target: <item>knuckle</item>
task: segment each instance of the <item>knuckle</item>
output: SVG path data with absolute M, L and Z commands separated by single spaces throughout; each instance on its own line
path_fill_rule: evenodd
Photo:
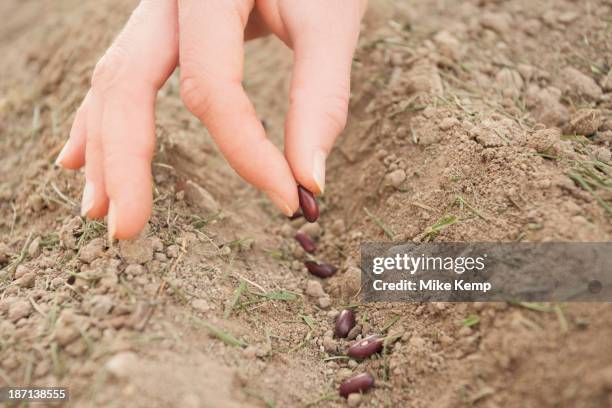
M 212 105 L 212 101 L 209 92 L 207 92 L 202 80 L 192 75 L 187 74 L 180 79 L 180 93 L 181 99 L 185 105 L 196 117 L 201 118 L 207 117 Z
M 119 76 L 125 61 L 126 55 L 123 49 L 116 45 L 112 45 L 106 52 L 103 57 L 99 60 L 94 69 L 91 82 L 91 87 L 101 91 L 105 91 L 117 85 Z
M 325 112 L 328 117 L 334 126 L 338 133 L 344 129 L 346 125 L 347 121 L 348 111 L 348 105 L 349 99 L 348 95 L 336 95 L 328 97 L 328 103 Z
M 345 127 L 347 122 L 350 92 L 347 87 L 338 87 L 337 89 L 323 94 L 314 95 L 303 89 L 295 89 L 291 96 L 291 102 L 302 106 L 305 104 L 315 104 L 319 106 L 320 111 L 329 122 L 334 130 L 338 133 L 342 131 Z

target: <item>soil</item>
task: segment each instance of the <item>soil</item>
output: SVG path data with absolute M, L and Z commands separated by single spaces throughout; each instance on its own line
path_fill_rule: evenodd
M 93 66 L 127 18 L 135 1 L 106 0 L 93 2 L 62 0 L 51 2 L 5 0 L 0 3 L 0 54 L 0 230 L 0 385 L 70 386 L 70 406 L 195 407 L 244 406 L 261 407 L 347 406 L 337 389 L 340 382 L 353 374 L 370 371 L 377 380 L 374 388 L 349 400 L 352 407 L 458 407 L 600 407 L 612 405 L 612 306 L 607 303 L 546 305 L 491 303 L 361 303 L 359 292 L 359 243 L 366 241 L 611 241 L 612 47 L 612 2 L 499 0 L 371 2 L 355 58 L 349 124 L 329 158 L 327 185 L 318 224 L 303 227 L 304 219 L 287 221 L 266 199 L 232 172 L 199 122 L 181 105 L 176 74 L 160 92 L 157 110 L 158 145 L 154 163 L 155 213 L 139 240 L 108 246 L 104 221 L 85 221 L 77 215 L 84 175 L 55 168 L 53 162 L 67 136 L 74 113 L 87 89 Z M 273 140 L 281 145 L 292 54 L 271 37 L 248 44 L 245 84 Z M 358 362 L 342 358 L 350 341 L 330 338 L 335 316 L 347 304 L 355 305 L 360 336 L 384 332 L 396 340 L 383 355 Z M 306 256 L 291 237 L 301 227 L 317 237 L 318 258 L 339 266 L 339 273 L 325 281 L 309 276 L 302 263 Z M 455 221 L 434 235 L 428 227 L 451 215 Z M 474 326 L 463 321 L 473 314 L 480 319 Z

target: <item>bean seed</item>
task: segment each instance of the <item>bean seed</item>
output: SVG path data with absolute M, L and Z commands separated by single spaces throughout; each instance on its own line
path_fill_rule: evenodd
M 291 221 L 301 218 L 303 216 L 301 212 L 298 210 L 291 216 L 287 218 Z
M 311 274 L 320 278 L 327 278 L 335 274 L 337 270 L 337 268 L 331 265 L 324 263 L 319 263 L 312 261 L 305 261 L 304 264 L 308 270 Z
M 336 337 L 341 338 L 346 338 L 351 330 L 356 324 L 355 315 L 352 309 L 345 309 L 341 311 L 336 320 L 335 327 L 335 333 Z
M 339 388 L 339 392 L 342 397 L 348 398 L 349 395 L 353 393 L 366 392 L 374 383 L 374 379 L 371 374 L 367 373 L 362 373 L 348 379 L 341 383 Z
M 303 232 L 299 231 L 295 234 L 295 238 L 300 244 L 304 250 L 308 253 L 313 253 L 316 251 L 316 247 L 314 242 L 309 235 Z
M 351 357 L 358 359 L 363 359 L 381 351 L 383 346 L 383 340 L 380 336 L 376 335 L 371 335 L 352 344 L 349 348 L 347 354 Z
M 300 185 L 298 185 L 298 194 L 300 206 L 302 210 L 304 216 L 308 222 L 315 222 L 319 217 L 319 210 L 317 202 L 314 196 L 311 192 Z

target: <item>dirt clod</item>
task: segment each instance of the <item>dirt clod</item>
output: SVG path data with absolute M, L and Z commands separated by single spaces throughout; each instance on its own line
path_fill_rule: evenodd
M 404 170 L 402 169 L 398 169 L 390 173 L 385 176 L 385 183 L 390 186 L 392 186 L 396 188 L 399 188 L 406 179 L 406 174 Z
M 95 238 L 85 245 L 79 252 L 79 259 L 84 262 L 89 263 L 99 257 L 103 255 L 105 246 L 105 242 L 104 238 Z
M 571 97 L 582 98 L 592 101 L 598 101 L 602 96 L 602 90 L 593 79 L 575 68 L 571 67 L 565 67 L 561 73 L 563 82 L 563 91 Z
M 10 304 L 8 312 L 8 317 L 9 321 L 14 323 L 21 319 L 29 316 L 32 311 L 32 306 L 29 301 L 23 300 L 17 300 Z
M 314 298 L 320 298 L 325 296 L 326 295 L 320 282 L 318 281 L 313 280 L 309 280 L 307 284 L 306 290 L 306 294 Z
M 122 258 L 129 264 L 145 264 L 153 259 L 153 251 L 152 242 L 149 238 L 141 237 L 137 239 L 131 240 L 120 241 L 119 246 L 119 252 Z
M 572 117 L 568 126 L 568 130 L 574 134 L 588 136 L 594 134 L 599 129 L 603 122 L 603 118 L 600 110 L 596 109 L 583 109 L 576 112 Z
M 219 204 L 211 194 L 203 187 L 199 185 L 193 181 L 189 180 L 186 184 L 184 192 L 185 194 L 185 200 L 189 203 L 209 214 L 219 212 Z

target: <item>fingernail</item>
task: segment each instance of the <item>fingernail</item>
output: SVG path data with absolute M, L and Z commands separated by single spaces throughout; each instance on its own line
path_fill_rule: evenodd
M 89 212 L 93 207 L 94 203 L 94 195 L 95 189 L 93 183 L 89 181 L 87 181 L 84 188 L 83 193 L 81 207 L 81 216 L 86 217 Z
M 113 201 L 110 201 L 109 206 L 107 220 L 108 238 L 109 246 L 112 245 L 116 230 L 116 210 L 115 205 Z
M 287 216 L 289 217 L 293 215 L 295 211 L 292 211 L 290 207 L 284 200 L 281 196 L 274 192 L 268 191 L 266 191 L 266 193 L 274 204 Z
M 313 163 L 313 178 L 319 189 L 319 193 L 322 194 L 324 193 L 325 183 L 325 168 L 326 156 L 325 152 L 321 150 L 317 150 L 314 154 Z
M 61 166 L 64 158 L 67 153 L 68 147 L 68 143 L 66 143 L 63 147 L 56 159 L 54 164 L 58 166 Z

